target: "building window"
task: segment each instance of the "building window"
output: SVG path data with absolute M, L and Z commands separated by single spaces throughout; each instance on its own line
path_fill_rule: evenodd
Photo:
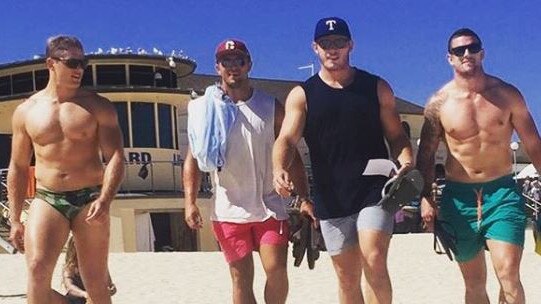
M 135 102 L 131 102 L 132 129 L 133 147 L 136 148 L 144 147 L 155 148 L 157 147 L 156 142 L 155 121 L 154 110 L 154 103 Z
M 94 86 L 93 79 L 93 73 L 92 66 L 90 65 L 88 65 L 84 71 L 82 80 L 81 81 L 81 86 L 86 87 L 90 87 Z
M 11 84 L 12 84 L 11 80 L 11 76 L 2 76 L 4 77 L 0 77 L 0 96 L 7 96 L 12 94 L 11 89 Z
M 154 86 L 154 72 L 152 66 L 131 65 L 129 66 L 130 80 L 130 86 Z
M 36 90 L 40 90 L 44 89 L 47 85 L 49 78 L 49 70 L 47 69 L 43 69 L 41 70 L 37 70 L 34 72 L 35 78 L 35 80 Z
M 96 65 L 97 77 L 97 85 L 126 85 L 126 73 L 124 65 Z
M 160 68 L 156 68 L 156 74 L 162 76 L 157 78 L 156 79 L 156 87 L 162 87 L 173 88 L 177 87 L 176 84 L 176 73 L 172 72 L 170 69 Z
M 173 112 L 174 127 L 175 141 L 175 145 L 174 149 L 179 149 L 179 135 L 177 117 L 177 108 L 175 105 L 173 108 L 174 114 Z
M 171 115 L 171 106 L 164 104 L 158 104 L 159 131 L 160 139 L 160 148 L 174 149 L 173 144 L 173 135 Z
M 121 129 L 123 136 L 124 147 L 130 147 L 129 136 L 129 128 L 128 117 L 127 102 L 113 102 L 114 107 L 115 106 L 117 113 L 119 125 Z
M 33 73 L 31 72 L 24 72 L 26 73 L 14 74 L 12 77 L 13 90 L 13 94 L 25 93 L 34 91 L 33 77 Z

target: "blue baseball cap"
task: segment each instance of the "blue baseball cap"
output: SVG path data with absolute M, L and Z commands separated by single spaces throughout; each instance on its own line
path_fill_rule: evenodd
M 314 34 L 314 41 L 316 41 L 320 38 L 324 36 L 333 35 L 338 35 L 346 37 L 351 40 L 351 35 L 347 23 L 343 19 L 336 17 L 328 17 L 320 19 L 317 23 Z

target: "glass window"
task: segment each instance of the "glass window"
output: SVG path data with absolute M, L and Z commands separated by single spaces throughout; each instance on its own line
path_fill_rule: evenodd
M 156 142 L 155 124 L 154 107 L 153 103 L 136 102 L 132 102 L 131 105 L 132 125 L 132 129 L 133 147 L 148 147 L 153 148 L 157 147 Z
M 84 71 L 83 77 L 81 82 L 81 86 L 86 87 L 90 86 L 90 87 L 94 86 L 93 79 L 93 73 L 92 66 L 90 65 L 88 65 Z
M 130 86 L 154 86 L 154 72 L 152 66 L 131 65 L 129 66 L 130 80 Z
M 172 71 L 168 69 L 162 68 L 156 68 L 156 72 L 157 74 L 158 72 L 162 79 L 158 78 L 156 80 L 156 87 L 173 87 L 173 82 L 174 80 L 176 85 L 176 77 L 173 81 Z
M 12 84 L 10 75 L 6 76 L 0 77 L 0 96 L 7 96 L 12 94 L 11 91 L 11 84 Z
M 173 135 L 171 115 L 171 106 L 164 104 L 158 104 L 158 110 L 160 142 L 160 148 L 174 149 L 173 144 Z
M 33 73 L 31 72 L 27 72 L 23 73 L 17 74 L 12 75 L 13 90 L 13 94 L 25 93 L 34 91 L 33 77 Z
M 35 78 L 36 90 L 40 90 L 44 89 L 47 85 L 49 78 L 49 70 L 47 69 L 43 69 L 41 70 L 37 70 L 34 72 Z
M 126 85 L 126 80 L 125 65 L 96 65 L 97 77 L 97 85 Z
M 130 147 L 129 138 L 129 126 L 128 121 L 127 102 L 113 102 L 114 107 L 115 106 L 117 113 L 119 125 L 121 129 L 123 135 L 124 147 Z
M 177 74 L 175 72 L 171 71 L 171 86 L 169 87 L 173 88 L 177 88 Z
M 179 150 L 179 136 L 177 119 L 177 107 L 175 106 L 173 107 L 174 113 L 173 117 L 174 123 L 174 131 L 173 131 L 176 136 L 175 137 L 175 149 Z

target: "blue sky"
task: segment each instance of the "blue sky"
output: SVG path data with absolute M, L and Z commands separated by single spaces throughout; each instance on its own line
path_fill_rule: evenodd
M 42 54 L 47 36 L 64 33 L 80 36 L 87 52 L 116 47 L 147 48 L 157 47 L 165 51 L 181 49 L 198 63 L 196 73 L 214 74 L 213 55 L 216 44 L 225 38 L 236 37 L 246 41 L 254 59 L 252 76 L 261 78 L 303 80 L 309 76 L 309 70 L 298 70 L 299 66 L 317 62 L 310 46 L 316 21 L 321 17 L 338 16 L 348 20 L 356 46 L 352 55 L 352 64 L 380 75 L 391 83 L 397 96 L 422 105 L 432 93 L 453 76 L 445 58 L 447 39 L 451 32 L 460 27 L 471 27 L 481 36 L 486 53 L 485 70 L 518 87 L 525 97 L 538 125 L 541 120 L 541 89 L 538 84 L 541 80 L 541 36 L 538 31 L 541 27 L 541 4 L 535 0 L 513 1 L 496 0 L 492 1 L 459 0 L 449 1 L 419 0 L 355 1 L 334 0 L 330 1 L 311 0 L 307 1 L 284 0 L 264 1 L 215 1 L 203 0 L 167 1 L 163 0 L 145 1 L 45 1 L 3 0 L 0 16 L 0 63 L 31 58 L 35 54 Z

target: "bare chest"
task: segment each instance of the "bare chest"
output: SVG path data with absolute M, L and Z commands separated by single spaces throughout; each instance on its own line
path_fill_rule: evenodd
M 510 119 L 510 110 L 508 104 L 500 98 L 494 97 L 486 97 L 479 94 L 474 96 L 458 97 L 452 98 L 446 101 L 441 110 L 440 114 L 442 125 L 446 133 L 456 139 L 461 140 L 473 137 L 482 133 L 492 135 L 511 128 Z
M 35 143 L 42 146 L 68 140 L 74 141 L 83 140 L 95 136 L 97 128 L 97 122 L 94 116 L 89 110 L 77 104 L 73 103 L 58 104 L 58 103 L 46 103 L 42 104 L 37 104 L 29 111 L 25 122 L 27 131 L 32 139 Z

